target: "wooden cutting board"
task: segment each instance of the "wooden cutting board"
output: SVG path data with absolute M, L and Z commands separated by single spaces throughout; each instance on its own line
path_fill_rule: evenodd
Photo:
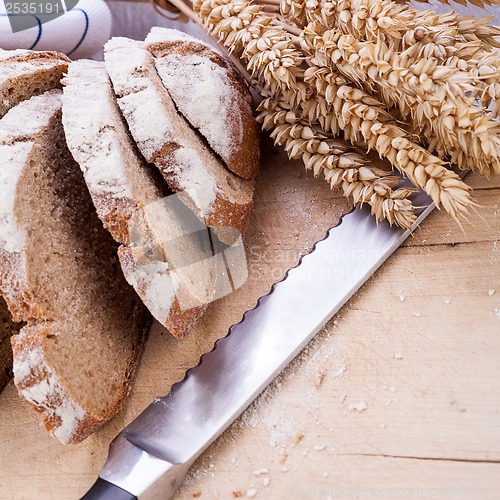
M 266 499 L 321 498 L 443 498 L 499 499 L 500 488 L 500 287 L 499 211 L 500 175 L 489 180 L 473 175 L 467 177 L 480 206 L 462 230 L 443 213 L 435 212 L 325 328 L 307 348 L 221 438 L 197 461 L 177 499 L 258 497 Z M 349 207 L 322 179 L 311 179 L 299 162 L 290 162 L 267 147 L 262 175 L 258 182 L 255 208 L 245 237 L 251 277 L 243 289 L 211 306 L 197 330 L 179 343 L 157 325 L 152 330 L 131 397 L 122 412 L 100 431 L 79 445 L 64 447 L 37 426 L 35 417 L 19 400 L 12 382 L 0 395 L 0 499 L 77 499 L 93 484 L 113 437 L 158 395 L 165 394 L 201 356 L 263 294 Z
M 77 498 L 91 483 L 105 459 L 109 443 L 115 435 L 157 396 L 166 394 L 173 383 L 183 378 L 185 371 L 198 363 L 202 354 L 211 350 L 215 341 L 226 335 L 230 326 L 240 320 L 244 312 L 255 305 L 259 297 L 266 294 L 274 283 L 282 278 L 287 269 L 296 265 L 301 255 L 309 251 L 316 241 L 323 238 L 330 227 L 336 225 L 341 215 L 352 207 L 322 179 L 315 179 L 306 172 L 301 161 L 290 162 L 285 155 L 266 142 L 263 147 L 263 166 L 257 184 L 254 208 L 244 238 L 248 259 L 249 279 L 241 289 L 211 305 L 199 325 L 184 340 L 178 341 L 157 324 L 153 326 L 132 394 L 122 412 L 100 431 L 79 445 L 64 447 L 37 425 L 36 417 L 19 399 L 12 381 L 0 396 L 0 451 L 2 458 L 0 473 L 0 497 L 13 498 L 38 496 L 44 498 Z

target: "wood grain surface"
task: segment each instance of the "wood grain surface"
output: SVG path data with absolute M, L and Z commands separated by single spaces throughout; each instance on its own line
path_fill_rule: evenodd
M 195 463 L 177 499 L 254 497 L 271 499 L 384 498 L 443 498 L 500 499 L 500 251 L 496 245 L 500 234 L 499 209 L 500 177 L 487 180 L 471 174 L 468 178 L 480 206 L 462 229 L 437 210 L 346 305 L 306 349 L 222 437 Z M 245 236 L 251 276 L 244 288 L 212 305 L 197 329 L 180 343 L 156 325 L 152 331 L 131 397 L 122 412 L 100 431 L 79 445 L 63 447 L 37 425 L 35 416 L 19 401 L 12 381 L 0 395 L 0 499 L 77 499 L 92 485 L 104 461 L 110 440 L 158 395 L 164 394 L 241 316 L 334 223 L 349 206 L 322 181 L 308 177 L 301 165 L 267 153 L 252 219 Z

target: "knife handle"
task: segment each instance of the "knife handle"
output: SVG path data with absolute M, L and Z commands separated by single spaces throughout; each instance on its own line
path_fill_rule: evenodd
M 80 500 L 137 500 L 137 497 L 117 486 L 99 477 L 92 487 Z

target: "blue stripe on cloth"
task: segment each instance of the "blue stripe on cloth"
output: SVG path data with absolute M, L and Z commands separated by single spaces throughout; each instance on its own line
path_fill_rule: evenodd
M 31 16 L 33 17 L 37 20 L 38 26 L 38 34 L 36 39 L 32 46 L 28 50 L 33 50 L 40 40 L 42 35 L 42 23 L 40 19 L 36 16 Z M 7 14 L 1 13 L 0 16 L 4 17 L 17 16 L 24 15 L 22 14 Z
M 39 30 L 37 38 L 34 43 L 30 48 L 30 50 L 33 50 L 40 40 L 42 35 L 43 30 L 43 26 L 41 21 L 40 20 L 36 15 L 35 17 L 38 23 L 38 26 Z
M 75 52 L 81 45 L 86 37 L 89 27 L 89 17 L 85 10 L 79 8 L 75 8 L 70 11 L 79 11 L 83 13 L 85 17 L 85 21 L 86 23 L 84 32 L 81 39 L 80 40 L 74 48 L 69 52 L 66 54 L 69 56 Z

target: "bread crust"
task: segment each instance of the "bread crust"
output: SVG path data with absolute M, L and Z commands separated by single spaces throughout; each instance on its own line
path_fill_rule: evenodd
M 129 366 L 125 376 L 124 383 L 117 394 L 112 395 L 115 403 L 109 406 L 104 414 L 100 415 L 93 413 L 91 409 L 82 407 L 71 394 L 57 375 L 57 367 L 52 366 L 46 354 L 46 345 L 50 338 L 58 334 L 57 330 L 53 329 L 51 322 L 25 326 L 19 335 L 14 335 L 11 339 L 12 350 L 14 359 L 14 380 L 20 396 L 27 404 L 31 408 L 40 415 L 45 429 L 56 437 L 64 444 L 76 444 L 87 438 L 120 411 L 126 398 L 130 392 L 135 372 L 142 354 L 151 322 L 149 317 L 141 307 L 136 307 L 133 316 L 133 321 L 142 331 L 136 351 L 136 355 L 131 357 Z M 67 408 L 74 415 L 69 415 L 66 422 L 60 412 L 60 408 Z M 40 387 L 44 388 L 43 394 L 44 398 L 37 404 L 32 394 L 40 394 Z M 69 431 L 63 428 L 69 425 Z M 79 418 L 74 418 L 77 413 Z
M 32 294 L 27 282 L 27 276 L 25 256 L 25 252 L 15 253 L 10 253 L 0 250 L 0 291 L 8 305 L 13 320 L 17 322 L 24 321 L 28 318 L 37 318 L 48 319 L 49 315 L 40 302 Z
M 245 81 L 238 71 L 224 58 L 218 54 L 207 45 L 199 42 L 195 39 L 175 30 L 163 28 L 153 28 L 150 37 L 146 38 L 147 47 L 155 57 L 155 61 L 160 77 L 178 108 L 187 120 L 204 135 L 210 145 L 221 158 L 232 172 L 245 179 L 254 179 L 258 174 L 260 163 L 259 129 L 252 110 L 254 103 Z M 226 77 L 230 85 L 225 85 L 232 95 L 231 104 L 226 108 L 222 106 L 218 110 L 229 125 L 228 130 L 233 147 L 229 153 L 225 151 L 209 138 L 208 130 L 196 127 L 193 122 L 196 117 L 190 115 L 188 107 L 183 107 L 181 102 L 176 98 L 176 88 L 188 87 L 191 82 L 183 80 L 183 75 L 175 74 L 176 81 L 174 89 L 163 76 L 159 64 L 163 58 L 168 65 L 170 56 L 179 56 L 182 64 L 188 64 L 189 56 L 196 56 L 209 60 L 215 65 L 224 70 L 224 75 L 210 72 L 211 81 L 201 82 L 206 85 L 217 86 Z M 163 32 L 166 36 L 166 41 L 160 41 Z M 174 38 L 178 32 L 178 39 Z M 242 129 L 240 134 L 240 125 Z
M 13 359 L 10 339 L 12 335 L 18 333 L 22 325 L 21 323 L 15 323 L 12 318 L 4 299 L 0 296 L 0 391 L 9 381 L 12 375 L 12 365 Z
M 99 216 L 115 240 L 123 245 L 118 252 L 121 267 L 126 278 L 158 321 L 176 337 L 181 338 L 191 329 L 206 309 L 206 303 L 183 311 L 176 294 L 184 294 L 188 303 L 196 303 L 196 299 L 190 297 L 190 292 L 181 281 L 174 297 L 164 296 L 151 290 L 155 281 L 169 282 L 165 262 L 160 271 L 150 267 L 139 270 L 140 265 L 135 258 L 136 245 L 152 244 L 153 236 L 150 229 L 145 211 L 147 205 L 161 200 L 168 190 L 164 180 L 153 165 L 147 165 L 136 149 L 121 116 L 103 63 L 91 61 L 78 61 L 71 64 L 67 76 L 64 80 L 63 121 L 68 145 L 75 159 L 79 163 Z M 173 222 L 165 212 L 162 224 L 167 233 Z M 168 261 L 167 252 L 159 242 L 159 254 Z M 102 165 L 106 165 L 107 174 L 101 174 Z M 88 114 L 81 110 L 82 102 Z M 132 243 L 134 250 L 127 248 Z M 134 234 L 131 242 L 131 230 Z
M 53 51 L 38 52 L 26 50 L 15 50 L 13 51 L 0 51 L 0 118 L 6 114 L 8 110 L 24 100 L 52 89 L 61 87 L 60 81 L 68 66 L 70 59 L 63 54 Z
M 181 339 L 191 330 L 203 315 L 208 306 L 208 303 L 202 303 L 198 306 L 186 308 L 182 308 L 178 298 L 184 294 L 191 296 L 187 300 L 193 300 L 190 293 L 181 282 L 170 302 L 165 301 L 161 306 L 164 311 L 152 315 L 165 318 L 161 322 L 176 338 Z M 138 267 L 137 261 L 134 257 L 132 248 L 121 246 L 118 251 L 120 263 L 126 277 L 129 279 L 136 274 Z M 144 297 L 148 294 L 147 290 L 151 282 L 139 280 L 134 284 L 139 296 Z
M 105 56 L 106 66 L 118 98 L 118 103 L 127 122 L 131 133 L 145 159 L 156 165 L 173 191 L 183 194 L 183 201 L 189 199 L 186 203 L 206 224 L 214 229 L 232 227 L 242 232 L 253 203 L 254 182 L 242 179 L 228 171 L 177 112 L 154 67 L 153 57 L 142 42 L 121 38 L 114 38 L 105 47 Z

